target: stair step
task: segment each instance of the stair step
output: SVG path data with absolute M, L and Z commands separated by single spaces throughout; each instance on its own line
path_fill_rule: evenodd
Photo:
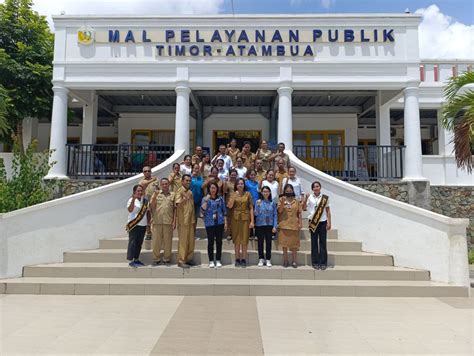
M 357 241 L 341 240 L 328 240 L 327 245 L 329 251 L 362 251 L 362 243 Z M 128 237 L 121 237 L 117 238 L 104 239 L 99 241 L 99 249 L 126 249 L 128 244 Z M 207 249 L 207 239 L 195 240 L 195 250 L 203 250 Z M 311 251 L 311 240 L 300 240 L 301 246 L 299 251 Z M 227 250 L 234 251 L 234 245 L 231 240 L 223 239 L 223 250 Z M 249 249 L 253 250 L 257 249 L 257 240 L 249 240 Z M 172 249 L 176 251 L 178 244 L 178 238 L 174 237 L 172 241 Z M 151 249 L 151 241 L 144 241 L 143 249 Z M 277 251 L 278 245 L 277 241 L 272 241 L 272 249 Z
M 232 265 L 224 265 L 221 269 L 209 268 L 207 264 L 187 269 L 183 269 L 173 265 L 169 267 L 163 266 L 147 266 L 139 268 L 131 268 L 125 262 L 120 263 L 67 263 L 47 264 L 24 267 L 23 277 L 88 278 L 191 278 L 266 279 L 352 280 L 429 280 L 429 272 L 420 270 L 389 266 L 333 266 L 324 271 L 316 270 L 308 266 L 302 266 L 297 269 L 291 268 L 283 268 L 282 266 L 264 267 L 250 266 L 246 268 L 237 268 Z
M 331 251 L 328 255 L 328 265 L 342 265 L 347 266 L 351 265 L 366 266 L 393 266 L 393 256 L 355 251 L 350 252 L 340 251 Z M 94 250 L 64 252 L 64 262 L 103 262 L 107 263 L 114 262 L 124 262 L 126 254 L 126 249 L 98 249 Z M 297 261 L 299 265 L 311 265 L 311 257 L 310 252 L 300 251 L 297 254 Z M 195 250 L 194 257 L 194 261 L 198 264 L 208 264 L 208 260 L 207 251 L 201 250 Z M 222 251 L 222 263 L 227 264 L 234 263 L 234 253 L 230 251 Z M 152 264 L 152 251 L 142 250 L 140 258 L 145 264 Z M 281 265 L 283 260 L 282 251 L 272 251 L 272 262 L 276 265 Z M 249 265 L 256 265 L 258 261 L 258 254 L 254 251 L 249 251 Z M 172 258 L 172 263 L 176 263 L 177 254 L 174 250 Z
M 9 294 L 80 294 L 96 295 L 100 294 L 113 295 L 236 295 L 277 296 L 281 295 L 292 296 L 350 296 L 383 297 L 466 297 L 469 292 L 467 288 L 454 286 L 428 281 L 365 281 L 325 280 L 286 280 L 264 279 L 213 279 L 169 278 L 38 278 L 23 277 L 14 279 L 0 280 L 0 291 Z
M 200 226 L 198 225 L 196 229 L 196 233 L 195 235 L 200 238 L 206 238 L 206 231 L 204 226 Z M 309 227 L 303 227 L 300 232 L 300 238 L 303 239 L 310 239 L 310 232 L 308 228 Z M 338 239 L 338 230 L 336 229 L 332 229 L 328 232 L 327 236 L 328 240 Z M 178 238 L 178 232 L 176 228 L 173 232 L 173 236 Z M 228 235 L 223 235 L 226 236 Z

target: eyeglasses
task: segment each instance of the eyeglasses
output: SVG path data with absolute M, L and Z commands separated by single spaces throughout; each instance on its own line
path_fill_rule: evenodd
M 151 170 L 144 170 L 143 173 L 151 172 Z

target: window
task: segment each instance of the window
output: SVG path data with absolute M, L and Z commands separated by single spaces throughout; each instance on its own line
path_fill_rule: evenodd
M 174 145 L 174 138 L 175 130 L 157 130 L 139 129 L 137 130 L 132 130 L 131 139 L 131 144 L 142 145 L 148 145 L 152 141 L 159 145 Z M 190 130 L 190 143 L 191 151 L 195 146 L 195 130 Z

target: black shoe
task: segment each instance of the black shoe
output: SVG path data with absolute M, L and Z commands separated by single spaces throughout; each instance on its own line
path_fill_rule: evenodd
M 241 263 L 239 259 L 236 259 L 235 262 L 235 267 L 240 267 L 241 265 Z
M 145 264 L 143 264 L 140 260 L 136 260 L 134 261 L 137 266 L 145 266 Z
M 327 265 L 321 265 L 320 267 L 322 271 L 323 269 L 323 271 L 327 269 Z
M 247 264 L 246 266 L 246 260 L 244 259 L 242 260 L 241 261 L 241 266 L 242 268 L 246 268 Z
M 191 266 L 185 263 L 178 263 L 178 267 L 184 268 L 186 269 L 191 267 Z
M 151 235 L 147 235 L 145 238 L 145 240 L 148 240 L 146 241 L 152 240 L 152 236 Z
M 152 264 L 155 266 L 159 266 L 163 264 L 164 263 L 160 260 L 161 261 L 156 261 Z
M 292 263 L 292 267 L 295 268 L 299 267 L 298 266 L 296 262 L 294 260 Z
M 289 262 L 288 261 L 284 261 L 283 266 L 285 268 L 289 267 Z
M 186 262 L 187 265 L 192 266 L 196 266 L 196 264 L 193 260 L 189 260 L 191 261 Z
M 138 267 L 136 263 L 134 262 L 136 261 L 130 261 L 128 265 L 131 267 L 136 268 Z
M 313 269 L 317 269 L 317 265 L 313 263 L 312 266 Z
M 320 264 L 316 264 L 316 268 L 317 270 L 321 269 L 321 265 Z
M 170 267 L 171 266 L 171 262 L 169 261 L 164 261 L 163 263 L 166 267 Z

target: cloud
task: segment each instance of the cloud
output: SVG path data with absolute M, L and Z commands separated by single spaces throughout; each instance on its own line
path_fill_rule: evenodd
M 333 6 L 335 2 L 335 0 L 321 0 L 321 6 L 327 9 Z
M 451 17 L 442 13 L 437 5 L 432 5 L 428 7 L 419 9 L 414 12 L 422 15 L 422 21 L 419 27 L 420 58 L 441 59 L 474 59 L 474 25 L 466 25 L 456 21 Z
M 188 14 L 215 14 L 222 11 L 224 0 L 132 0 L 64 0 L 34 0 L 33 9 L 42 15 L 47 16 L 48 21 L 52 27 L 51 15 L 57 15 L 64 11 L 66 15 L 89 15 L 93 14 L 116 15 L 165 15 Z M 4 1 L 0 0 L 0 4 Z

